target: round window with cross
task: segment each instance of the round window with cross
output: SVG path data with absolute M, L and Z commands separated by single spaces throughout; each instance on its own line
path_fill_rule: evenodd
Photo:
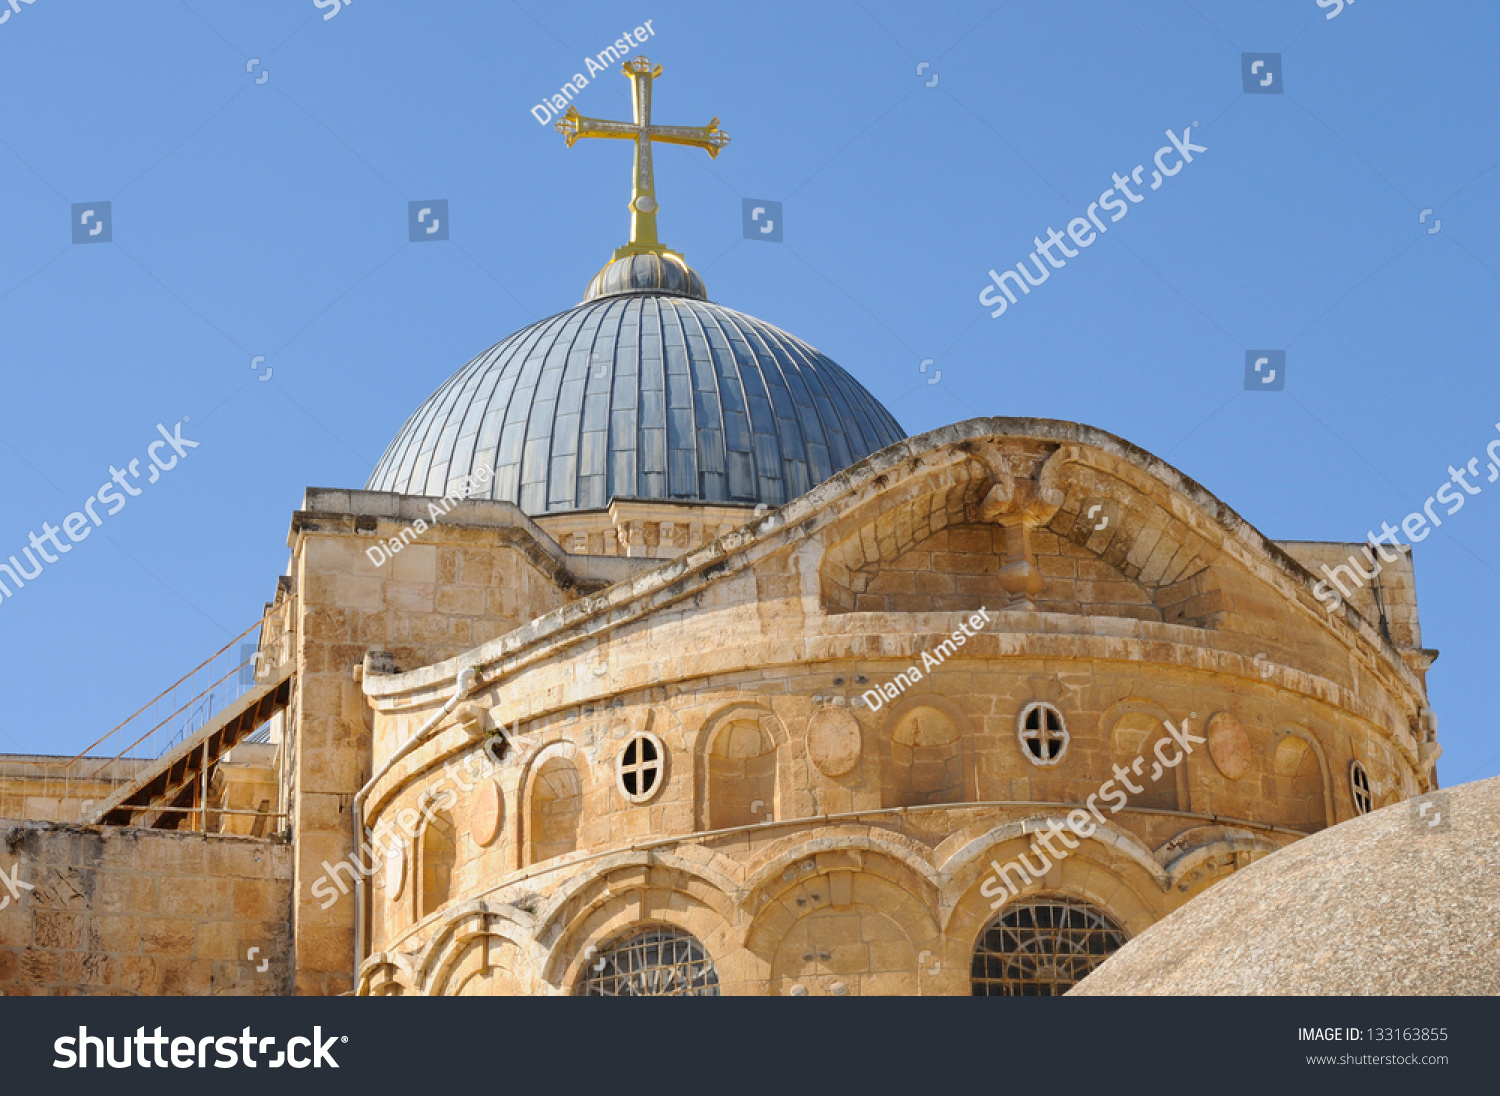
M 1032 763 L 1042 766 L 1050 766 L 1059 763 L 1066 752 L 1069 736 L 1061 713 L 1056 707 L 1044 702 L 1034 702 L 1023 708 L 1018 721 L 1018 735 L 1023 752 Z
M 1356 760 L 1351 762 L 1350 769 L 1350 780 L 1353 801 L 1357 814 L 1362 815 L 1370 813 L 1373 809 L 1374 798 L 1370 781 L 1366 770 L 1362 763 Z
M 665 751 L 660 739 L 648 732 L 641 732 L 634 735 L 627 741 L 617 758 L 617 785 L 622 795 L 632 802 L 643 802 L 650 799 L 660 788 L 662 781 Z

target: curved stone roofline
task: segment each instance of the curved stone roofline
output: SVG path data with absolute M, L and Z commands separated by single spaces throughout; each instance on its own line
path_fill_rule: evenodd
M 1312 592 L 1316 577 L 1209 490 L 1157 456 L 1104 430 L 1070 421 L 1033 418 L 990 417 L 966 420 L 897 442 L 840 472 L 792 502 L 712 542 L 589 597 L 573 602 L 455 658 L 400 674 L 365 676 L 364 691 L 372 700 L 420 704 L 451 686 L 462 668 L 477 667 L 487 685 L 514 672 L 530 652 L 540 657 L 599 635 L 692 594 L 722 576 L 741 571 L 790 540 L 808 536 L 836 505 L 908 462 L 919 467 L 927 454 L 992 438 L 1041 441 L 1086 446 L 1122 458 L 1199 508 L 1225 535 L 1271 564 L 1288 584 L 1306 597 L 1290 599 L 1337 636 L 1377 654 L 1407 689 L 1425 705 L 1425 689 L 1391 642 L 1346 604 L 1341 615 L 1324 612 Z

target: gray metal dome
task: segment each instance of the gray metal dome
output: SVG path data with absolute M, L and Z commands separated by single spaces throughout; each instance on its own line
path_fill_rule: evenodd
M 668 254 L 645 253 L 628 255 L 611 261 L 592 280 L 585 293 L 585 302 L 603 297 L 630 293 L 655 291 L 707 301 L 706 289 L 701 278 L 678 257 Z
M 475 357 L 439 388 L 405 423 L 370 476 L 367 490 L 442 497 L 461 475 L 494 469 L 485 497 L 513 502 L 531 516 L 606 507 L 614 497 L 780 506 L 864 457 L 906 437 L 893 416 L 841 367 L 805 343 L 767 323 L 705 301 L 658 290 L 598 298 L 525 328 Z

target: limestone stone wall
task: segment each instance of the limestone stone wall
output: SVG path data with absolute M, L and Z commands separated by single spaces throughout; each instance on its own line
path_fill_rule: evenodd
M 130 759 L 113 759 L 90 756 L 77 759 L 28 755 L 0 755 L 0 818 L 30 819 L 69 823 L 82 821 L 91 808 L 103 804 L 119 789 L 130 782 L 147 762 Z
M 783 827 L 772 824 L 759 833 L 663 839 L 546 864 L 491 889 L 482 898 L 456 901 L 375 949 L 363 970 L 360 992 L 376 994 L 571 994 L 596 966 L 593 959 L 619 940 L 641 930 L 674 929 L 690 934 L 705 949 L 725 995 L 970 995 L 969 974 L 976 943 L 995 915 L 995 903 L 985 891 L 994 862 L 1014 862 L 1049 818 L 1044 812 L 1005 822 L 977 808 L 928 809 Z M 1100 910 L 1132 937 L 1219 880 L 1292 840 L 1284 835 L 1253 835 L 1227 827 L 1203 827 L 1189 834 L 1178 857 L 1158 860 L 1126 831 L 1106 828 L 1017 894 L 1016 899 L 1065 897 Z
M 0 821 L 0 868 L 16 887 L 0 889 L 0 991 L 7 995 L 274 995 L 287 993 L 291 982 L 292 849 L 281 841 L 143 829 Z
M 370 894 L 373 933 L 361 993 L 571 992 L 622 933 L 666 925 L 690 934 L 713 958 L 725 993 L 967 993 L 971 957 L 994 912 L 991 865 L 1013 861 L 1049 825 L 1133 772 L 1127 804 L 1019 894 L 1077 899 L 1131 936 L 1244 864 L 1355 814 L 1352 766 L 1366 774 L 1376 808 L 1435 787 L 1433 727 L 1419 668 L 1430 653 L 1400 646 L 1356 610 L 1324 614 L 1305 569 L 1195 484 L 1120 440 L 1069 423 L 962 423 L 880 453 L 770 516 L 444 662 L 365 680 L 379 750 L 409 735 L 450 697 L 461 669 L 475 669 L 479 685 L 373 792 L 367 821 L 377 827 L 403 811 L 416 827 L 384 863 Z M 502 725 L 510 738 L 498 771 L 454 781 L 452 765 L 475 757 Z M 1178 766 L 1152 776 L 1162 746 L 1175 755 L 1169 723 L 1202 739 Z M 932 666 L 922 657 L 966 627 L 967 640 Z M 910 680 L 878 704 L 860 701 L 901 674 Z M 1026 744 L 1043 728 L 1056 749 L 1042 758 Z M 1086 524 L 1093 500 L 1112 518 L 1107 527 Z M 649 759 L 656 783 L 641 794 L 642 759 Z M 974 612 L 1000 594 L 983 624 Z
M 212 807 L 227 811 L 275 812 L 278 804 L 279 752 L 283 738 L 284 717 L 279 713 L 273 718 L 271 728 L 272 742 L 241 742 L 225 755 L 214 772 L 211 784 L 209 826 L 213 832 L 259 837 L 286 832 L 285 820 L 266 815 L 215 813 Z
M 755 515 L 753 506 L 708 505 L 667 501 L 615 500 L 605 509 L 538 516 L 537 523 L 569 554 L 644 559 L 668 559 L 705 544 L 743 525 Z
M 998 577 L 1006 556 L 1003 531 L 995 527 L 962 522 L 947 527 L 920 541 L 892 561 L 868 560 L 847 575 L 848 586 L 830 582 L 825 591 L 832 611 L 888 612 L 973 611 L 974 605 L 1004 606 L 1009 599 Z M 1044 529 L 1033 540 L 1034 553 L 1046 582 L 1037 597 L 1038 608 L 1044 611 L 1108 615 L 1160 621 L 1163 614 L 1152 593 L 1086 548 Z
M 1374 561 L 1381 569 L 1370 582 L 1360 582 L 1349 570 L 1335 571 L 1336 568 L 1348 567 L 1351 556 L 1361 572 L 1368 573 L 1373 566 L 1364 553 L 1366 545 L 1362 543 L 1302 542 L 1279 542 L 1280 546 L 1322 580 L 1326 580 L 1325 565 L 1350 591 L 1349 602 L 1368 620 L 1379 622 L 1383 614 L 1392 641 L 1401 647 L 1420 648 L 1422 643 L 1418 619 L 1412 547 L 1400 544 L 1396 549 L 1400 557 L 1389 562 L 1377 553 Z M 1328 590 L 1338 593 L 1331 584 Z
M 371 650 L 383 652 L 400 669 L 443 660 L 516 628 L 598 586 L 569 571 L 567 555 L 511 504 L 470 501 L 451 503 L 434 524 L 432 507 L 444 508 L 442 500 L 314 489 L 293 521 L 292 609 L 297 677 L 288 761 L 297 843 L 295 931 L 298 993 L 335 994 L 351 989 L 354 921 L 352 901 L 345 895 L 329 909 L 311 889 L 329 865 L 345 859 L 353 849 L 351 811 L 353 797 L 372 772 L 371 750 L 381 757 L 396 746 L 405 724 L 381 727 L 374 735 L 354 670 Z
M 1120 659 L 952 658 L 895 702 L 872 711 L 860 694 L 908 669 L 911 660 L 849 658 L 811 666 L 782 664 L 626 692 L 604 703 L 567 708 L 513 725 L 517 748 L 494 767 L 472 735 L 457 728 L 438 738 L 431 753 L 400 771 L 388 798 L 374 799 L 371 826 L 405 813 L 395 871 L 376 870 L 371 890 L 373 949 L 402 942 L 449 904 L 494 897 L 497 884 L 524 874 L 533 881 L 508 888 L 515 894 L 578 878 L 557 865 L 660 838 L 733 827 L 767 826 L 709 843 L 738 876 L 787 836 L 786 823 L 827 846 L 823 816 L 868 813 L 858 824 L 901 834 L 909 846 L 928 858 L 963 825 L 979 834 L 1022 822 L 1052 804 L 1084 804 L 1120 768 L 1142 785 L 1112 826 L 1167 865 L 1212 842 L 1203 836 L 1222 819 L 1241 837 L 1278 845 L 1356 815 L 1347 770 L 1358 759 L 1370 774 L 1377 808 L 1413 795 L 1419 783 L 1411 758 L 1369 724 L 1330 704 L 1313 702 L 1261 681 Z M 650 732 L 665 749 L 659 788 L 641 803 L 624 795 L 618 772 L 621 754 L 637 735 Z M 1068 742 L 1056 765 L 1034 764 L 1018 735 L 1023 711 L 1037 701 L 1051 704 L 1062 715 Z M 1149 780 L 1158 749 L 1175 757 L 1168 721 L 1201 739 L 1176 769 Z M 1132 899 L 1148 922 L 1175 907 L 1182 893 L 1157 882 Z M 560 786 L 577 796 L 562 846 L 547 816 Z M 745 774 L 758 757 L 769 770 L 762 799 L 745 803 Z M 998 636 L 970 639 L 967 649 L 994 650 Z M 1000 614 L 1000 629 L 1019 614 Z M 434 863 L 447 875 L 435 883 Z

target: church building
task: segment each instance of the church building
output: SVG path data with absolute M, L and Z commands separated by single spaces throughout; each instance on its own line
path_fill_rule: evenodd
M 310 488 L 290 521 L 288 573 L 274 578 L 244 694 L 155 758 L 107 760 L 120 740 L 81 761 L 5 758 L 0 798 L 12 854 L 36 886 L 0 914 L 0 987 L 7 991 L 408 995 L 1050 995 L 1065 992 L 1128 940 L 1245 866 L 1335 824 L 1435 789 L 1438 753 L 1409 549 L 1330 611 L 1315 573 L 1365 546 L 1270 540 L 1202 486 L 1129 441 L 1074 421 L 974 418 L 912 437 L 851 372 L 787 331 L 712 301 L 702 278 L 657 239 L 653 141 L 720 151 L 729 141 L 717 126 L 660 126 L 651 119 L 656 64 L 625 62 L 635 105 L 630 123 L 565 114 L 562 135 L 634 142 L 631 240 L 588 283 L 580 304 L 509 335 L 462 366 L 407 418 L 362 489 Z M 38 791 L 71 764 L 67 795 Z

